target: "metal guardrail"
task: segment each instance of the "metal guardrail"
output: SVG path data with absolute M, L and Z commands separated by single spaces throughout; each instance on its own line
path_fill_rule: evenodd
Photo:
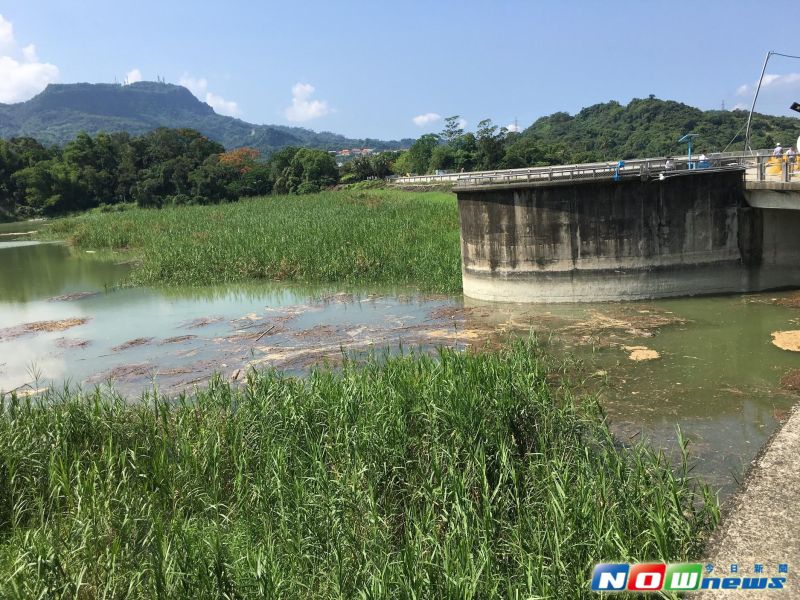
M 455 183 L 458 187 L 488 184 L 535 182 L 564 182 L 597 179 L 629 179 L 635 177 L 644 178 L 682 171 L 739 167 L 746 168 L 746 178 L 761 181 L 769 180 L 788 181 L 800 175 L 800 162 L 790 163 L 783 158 L 773 157 L 771 149 L 747 152 L 733 152 L 694 156 L 690 160 L 688 156 L 635 159 L 625 161 L 592 163 L 487 171 L 452 173 L 437 175 L 419 175 L 390 178 L 391 182 L 399 184 Z

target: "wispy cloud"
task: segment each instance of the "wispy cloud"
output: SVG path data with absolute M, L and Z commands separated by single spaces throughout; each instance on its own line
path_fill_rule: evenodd
M 13 26 L 11 22 L 7 20 L 0 14 L 0 50 L 4 50 L 14 45 L 15 41 L 13 31 Z
M 50 83 L 58 79 L 59 69 L 53 64 L 40 62 L 34 44 L 29 44 L 20 49 L 15 39 L 13 31 L 13 24 L 0 15 L 0 68 L 0 103 L 12 103 L 26 100 L 40 92 Z
M 762 90 L 766 88 L 777 88 L 784 87 L 788 88 L 791 87 L 800 86 L 800 73 L 774 74 L 767 73 L 763 76 L 762 83 Z M 757 81 L 752 84 L 743 84 L 737 88 L 736 96 L 745 96 L 750 95 L 754 92 L 758 82 Z
M 423 113 L 412 118 L 412 122 L 419 127 L 425 127 L 441 120 L 442 118 L 440 114 L 433 112 Z
M 179 80 L 179 84 L 187 88 L 199 99 L 205 102 L 210 106 L 219 114 L 236 117 L 242 115 L 237 102 L 226 99 L 208 90 L 209 85 L 207 78 L 195 78 L 185 73 Z
M 515 123 L 511 123 L 506 126 L 507 131 L 510 132 L 519 132 L 520 130 L 519 125 Z
M 142 81 L 143 77 L 141 72 L 139 68 L 134 68 L 126 73 L 125 78 L 125 83 L 130 84 Z
M 292 104 L 286 108 L 284 112 L 286 119 L 292 122 L 307 122 L 311 120 L 325 116 L 332 111 L 325 100 L 316 100 L 311 98 L 315 91 L 314 86 L 308 83 L 301 83 L 299 82 L 292 87 Z

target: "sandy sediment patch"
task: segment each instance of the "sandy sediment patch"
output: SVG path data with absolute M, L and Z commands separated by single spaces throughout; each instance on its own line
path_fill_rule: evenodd
M 645 346 L 623 346 L 623 349 L 629 353 L 629 359 L 635 361 L 645 361 L 659 359 L 660 355 L 658 352 Z
M 323 325 L 321 324 L 307 329 L 298 331 L 292 334 L 294 337 L 302 339 L 327 339 L 335 336 L 340 333 L 338 329 L 331 325 Z
M 589 318 L 563 328 L 563 331 L 587 334 L 614 331 L 623 332 L 631 336 L 644 337 L 651 337 L 656 330 L 666 326 L 685 324 L 687 320 L 665 311 L 658 311 L 654 309 L 635 309 L 635 312 L 628 312 L 608 313 L 597 310 L 591 311 Z
M 781 387 L 788 390 L 800 392 L 800 368 L 786 373 L 780 380 Z
M 91 342 L 88 340 L 81 339 L 59 338 L 55 343 L 57 347 L 65 349 L 78 349 L 87 347 Z
M 99 295 L 99 292 L 90 292 L 76 292 L 53 297 L 49 298 L 48 301 L 50 302 L 73 301 Z
M 796 292 L 780 298 L 774 299 L 773 302 L 778 305 L 793 308 L 800 308 L 800 292 Z
M 428 320 L 460 319 L 466 318 L 476 312 L 477 308 L 473 307 L 443 306 L 434 309 L 428 312 Z
M 800 330 L 787 330 L 785 331 L 776 331 L 771 333 L 772 338 L 772 343 L 779 348 L 789 351 L 800 352 Z
M 125 342 L 117 346 L 111 348 L 112 351 L 117 352 L 125 350 L 134 347 L 143 345 L 152 342 L 154 338 L 150 337 L 142 337 L 140 338 L 136 338 Z
M 202 317 L 189 320 L 182 323 L 179 326 L 183 328 L 193 329 L 205 327 L 219 322 L 223 320 L 223 316 L 210 316 L 208 317 Z
M 197 339 L 197 335 L 188 335 L 176 336 L 168 338 L 161 341 L 159 345 L 169 344 L 180 343 L 192 340 Z
M 87 323 L 90 319 L 86 317 L 59 320 L 43 321 L 28 323 L 9 328 L 0 329 L 0 340 L 13 339 L 24 335 L 45 332 L 57 332 L 66 330 Z
M 468 340 L 473 341 L 483 339 L 487 337 L 489 332 L 482 330 L 470 329 L 450 328 L 446 329 L 442 328 L 440 329 L 433 329 L 424 331 L 423 334 L 426 338 L 433 340 L 445 341 L 459 341 Z

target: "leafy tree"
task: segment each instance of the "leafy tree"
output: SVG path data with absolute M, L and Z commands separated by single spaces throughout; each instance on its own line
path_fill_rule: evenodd
M 274 190 L 278 193 L 291 193 L 295 194 L 312 193 L 319 191 L 323 188 L 335 185 L 338 181 L 338 170 L 334 159 L 327 151 L 304 148 L 296 151 L 289 163 L 275 183 Z
M 444 128 L 440 136 L 441 140 L 446 144 L 451 144 L 464 134 L 463 122 L 459 114 L 446 118 Z
M 381 179 L 391 175 L 393 164 L 397 158 L 397 154 L 393 152 L 384 152 L 365 156 L 360 156 L 344 164 L 341 170 L 341 182 L 346 183 L 365 180 L 375 178 Z
M 435 134 L 425 134 L 419 138 L 403 156 L 404 165 L 407 164 L 409 172 L 423 174 L 428 172 L 431 158 L 434 149 L 439 143 L 439 136 Z
M 504 143 L 507 131 L 505 128 L 500 128 L 498 132 L 498 126 L 493 125 L 491 119 L 484 119 L 478 123 L 478 127 L 476 139 L 477 150 L 476 157 L 476 163 L 478 170 L 484 170 L 495 169 L 500 165 L 504 152 Z

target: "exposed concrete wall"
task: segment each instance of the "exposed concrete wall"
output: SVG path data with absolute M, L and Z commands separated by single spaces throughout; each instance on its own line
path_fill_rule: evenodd
M 697 172 L 663 180 L 593 181 L 554 186 L 544 185 L 457 189 L 461 222 L 464 295 L 479 299 L 519 302 L 563 302 L 631 299 L 743 291 L 800 285 L 800 212 L 753 209 L 745 203 L 742 172 Z

